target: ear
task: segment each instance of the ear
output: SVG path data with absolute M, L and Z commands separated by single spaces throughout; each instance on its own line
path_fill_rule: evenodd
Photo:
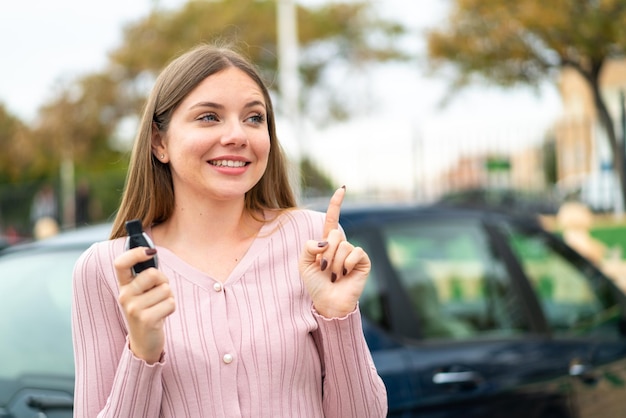
M 169 162 L 169 156 L 168 158 L 166 143 L 163 138 L 161 133 L 156 124 L 157 123 L 152 122 L 151 139 L 151 146 L 153 155 L 157 158 L 160 162 L 165 163 Z

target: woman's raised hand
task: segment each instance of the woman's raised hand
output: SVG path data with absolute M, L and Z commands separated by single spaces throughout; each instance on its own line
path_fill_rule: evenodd
M 130 348 L 134 355 L 150 364 L 158 362 L 163 354 L 165 341 L 164 330 L 164 321 L 175 309 L 175 302 L 166 275 L 154 268 L 148 268 L 133 278 L 131 269 L 136 263 L 146 261 L 153 257 L 156 250 L 143 247 L 137 247 L 122 253 L 114 262 L 119 285 L 119 295 L 118 299 L 128 323 L 128 335 Z
M 324 229 L 324 235 L 321 241 L 310 240 L 306 243 L 301 255 L 299 263 L 299 270 L 317 312 L 323 316 L 328 318 L 345 316 L 353 311 L 364 288 L 371 266 L 370 259 L 362 248 L 354 246 L 347 241 L 345 236 L 339 228 L 339 218 L 341 207 L 345 193 L 345 186 L 335 192 L 330 201 L 326 214 Z

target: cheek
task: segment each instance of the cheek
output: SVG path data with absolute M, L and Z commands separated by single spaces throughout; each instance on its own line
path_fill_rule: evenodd
M 169 139 L 169 149 L 172 154 L 187 158 L 192 155 L 203 155 L 211 145 L 211 142 L 204 137 L 199 135 L 195 138 L 192 134 Z
M 254 146 L 256 155 L 259 160 L 267 161 L 269 157 L 271 146 L 269 137 L 256 141 Z

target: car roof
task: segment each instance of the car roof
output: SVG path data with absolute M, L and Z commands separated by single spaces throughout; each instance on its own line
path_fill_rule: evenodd
M 500 210 L 484 208 L 473 208 L 439 203 L 427 204 L 403 203 L 362 203 L 348 202 L 342 205 L 340 220 L 343 227 L 348 228 L 366 223 L 375 223 L 397 219 L 428 217 L 442 217 L 451 219 L 460 218 L 466 219 L 470 218 L 475 219 L 504 220 L 533 225 L 541 225 L 534 214 L 523 215 L 509 213 Z M 108 239 L 113 225 L 107 222 L 64 231 L 54 236 L 48 238 L 10 246 L 0 251 L 0 255 L 8 254 L 30 250 L 41 250 L 74 247 L 87 247 L 96 241 L 103 241 Z M 326 207 L 315 204 L 307 207 L 314 210 L 326 211 Z
M 69 230 L 65 230 L 56 235 L 47 238 L 14 245 L 6 248 L 0 252 L 0 255 L 2 255 L 31 250 L 42 250 L 56 248 L 79 247 L 87 247 L 93 243 L 99 241 L 107 240 L 111 231 L 112 224 L 108 223 L 102 223 L 93 225 L 85 226 Z
M 536 226 L 541 224 L 538 217 L 534 213 L 521 214 L 493 208 L 478 208 L 442 203 L 420 204 L 409 203 L 393 204 L 379 204 L 355 205 L 349 204 L 342 208 L 340 218 L 342 225 L 369 222 L 377 222 L 398 219 L 428 217 L 439 217 L 453 219 L 457 218 L 468 219 L 480 219 L 496 221 L 506 221 Z

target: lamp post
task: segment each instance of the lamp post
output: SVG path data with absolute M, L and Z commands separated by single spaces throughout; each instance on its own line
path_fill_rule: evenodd
M 281 103 L 281 110 L 289 123 L 294 138 L 296 170 L 294 181 L 298 200 L 302 196 L 301 164 L 303 153 L 301 135 L 299 104 L 299 93 L 300 89 L 298 65 L 298 54 L 297 21 L 296 6 L 293 0 L 276 0 L 277 22 L 278 68 L 278 74 Z

